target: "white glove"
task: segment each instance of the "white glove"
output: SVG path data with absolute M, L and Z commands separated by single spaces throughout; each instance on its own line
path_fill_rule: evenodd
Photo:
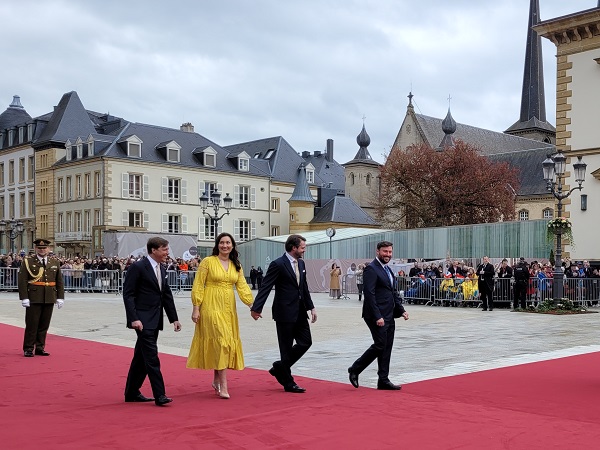
M 64 300 L 60 299 L 57 299 L 56 302 L 57 308 L 60 309 L 62 308 L 64 304 Z
M 24 299 L 26 300 L 22 300 L 22 303 L 21 301 L 23 307 L 30 307 L 30 303 L 29 299 Z

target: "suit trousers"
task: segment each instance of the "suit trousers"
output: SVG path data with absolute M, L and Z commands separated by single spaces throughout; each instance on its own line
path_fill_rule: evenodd
M 137 334 L 137 339 L 133 357 L 127 378 L 125 390 L 125 398 L 132 398 L 137 396 L 144 381 L 147 375 L 150 382 L 154 398 L 157 398 L 165 394 L 165 387 L 163 378 L 160 369 L 160 361 L 158 356 L 157 341 L 159 330 L 154 330 L 145 328 L 141 331 L 135 330 Z
M 23 347 L 23 351 L 33 351 L 35 346 L 38 351 L 44 350 L 45 346 L 46 338 L 50 323 L 54 307 L 54 303 L 31 303 L 31 305 L 26 308 L 25 323 L 25 327 Z
M 493 309 L 494 306 L 493 301 L 493 290 L 486 282 L 478 283 L 478 287 L 480 291 L 480 296 L 482 303 L 483 309 Z
M 296 322 L 276 322 L 276 327 L 281 360 L 272 364 L 280 376 L 279 382 L 285 387 L 295 385 L 294 380 L 291 374 L 291 368 L 306 352 L 311 347 L 312 343 L 310 328 L 306 315 L 301 313 Z
M 364 319 L 371 333 L 374 342 L 353 364 L 350 368 L 350 371 L 359 374 L 363 371 L 376 359 L 378 363 L 378 380 L 384 382 L 389 381 L 389 369 L 395 332 L 395 320 L 385 321 L 384 326 L 377 326 L 376 321 Z

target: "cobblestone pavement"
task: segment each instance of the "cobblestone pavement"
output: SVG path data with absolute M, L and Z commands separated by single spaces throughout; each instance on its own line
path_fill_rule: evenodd
M 517 313 L 501 309 L 485 312 L 479 309 L 406 305 L 410 317 L 409 321 L 397 320 L 395 346 L 393 351 L 390 378 L 394 383 L 405 383 L 591 352 L 600 351 L 599 336 L 600 314 L 588 314 L 565 316 Z M 326 294 L 313 294 L 313 300 L 317 309 L 318 321 L 312 325 L 313 345 L 307 353 L 292 369 L 295 375 L 340 382 L 348 382 L 347 368 L 372 343 L 368 329 L 361 318 L 361 304 L 355 295 L 347 300 L 330 299 Z M 54 311 L 50 332 L 59 335 L 130 347 L 134 345 L 134 332 L 125 328 L 125 315 L 121 297 L 113 294 L 71 294 L 67 295 L 64 309 Z M 263 313 L 264 318 L 256 322 L 251 318 L 247 307 L 238 301 L 238 309 L 246 366 L 266 370 L 279 357 L 275 328 L 270 312 L 271 296 Z M 168 325 L 159 337 L 159 351 L 186 357 L 192 337 L 194 325 L 191 320 L 191 304 L 188 293 L 175 296 L 179 317 L 184 329 L 179 333 L 174 333 Z M 0 323 L 24 327 L 24 310 L 21 306 L 16 292 L 1 292 L 0 297 Z M 375 387 L 377 379 L 375 362 L 360 375 L 361 385 Z M 50 336 L 47 347 L 50 352 L 57 352 Z

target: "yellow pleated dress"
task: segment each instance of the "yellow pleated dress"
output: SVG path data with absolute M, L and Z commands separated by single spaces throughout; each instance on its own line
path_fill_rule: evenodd
M 193 306 L 200 306 L 200 315 L 196 326 L 187 361 L 186 368 L 226 370 L 226 368 L 240 370 L 244 368 L 243 350 L 240 335 L 235 296 L 233 286 L 235 285 L 239 297 L 244 304 L 251 305 L 253 301 L 252 294 L 243 274 L 243 269 L 237 272 L 234 264 L 230 260 L 228 271 L 224 269 L 217 256 L 211 256 L 203 259 L 200 264 L 193 285 L 191 298 Z

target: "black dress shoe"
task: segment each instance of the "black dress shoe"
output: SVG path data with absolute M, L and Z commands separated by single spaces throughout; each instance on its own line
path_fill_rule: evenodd
M 31 350 L 28 350 L 24 351 L 24 356 L 27 357 L 33 357 L 34 355 L 33 351 Z
M 133 397 L 125 397 L 125 402 L 150 402 L 155 400 L 154 398 L 150 398 L 146 397 L 140 393 L 137 396 Z
M 35 351 L 35 355 L 46 356 L 50 356 L 50 353 L 49 353 L 42 349 L 43 350 L 36 349 Z
M 358 388 L 359 386 L 358 377 L 358 373 L 352 371 L 350 367 L 348 370 L 349 375 L 349 379 L 353 387 Z
M 296 384 L 293 385 L 284 387 L 285 392 L 296 393 L 303 393 L 307 390 L 303 388 L 302 388 Z
M 482 311 L 487 311 L 488 309 L 487 308 L 483 308 Z
M 166 395 L 162 395 L 155 399 L 155 404 L 158 406 L 163 406 L 173 401 L 173 399 L 166 396 Z
M 401 390 L 401 385 L 395 385 L 389 381 L 379 381 L 377 385 L 377 389 L 380 390 Z

